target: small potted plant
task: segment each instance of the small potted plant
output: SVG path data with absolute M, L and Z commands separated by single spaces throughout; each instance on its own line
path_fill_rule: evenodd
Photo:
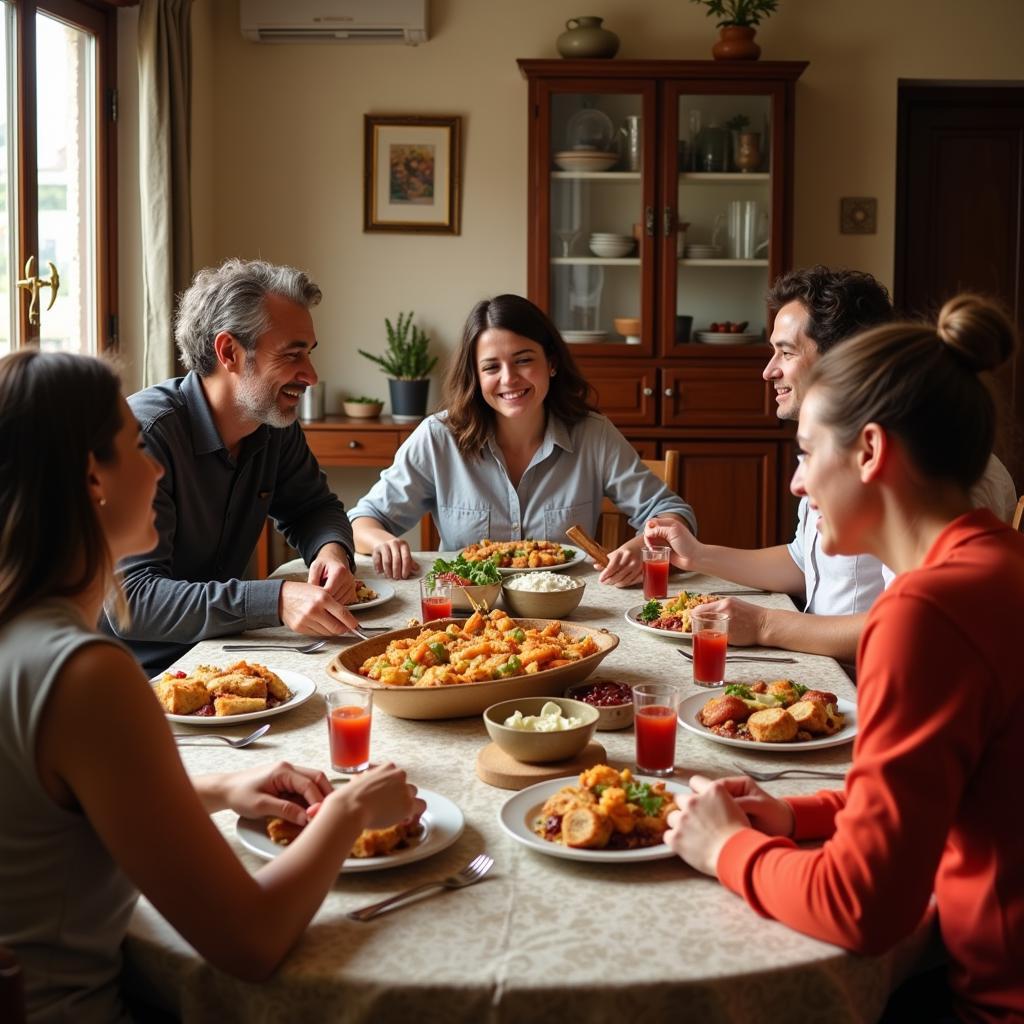
M 343 409 L 346 416 L 359 419 L 373 419 L 379 417 L 383 408 L 383 401 L 379 399 L 365 396 L 349 396 L 343 399 Z
M 359 349 L 360 354 L 379 365 L 389 377 L 389 388 L 393 418 L 398 421 L 417 421 L 425 416 L 430 383 L 428 376 L 438 360 L 428 354 L 430 338 L 423 330 L 412 325 L 414 313 L 400 314 L 394 327 L 389 319 L 385 319 L 388 342 L 388 349 L 381 357 Z
M 690 0 L 707 8 L 706 15 L 718 17 L 717 27 L 721 30 L 719 41 L 712 47 L 712 56 L 717 60 L 757 60 L 762 51 L 754 39 L 756 27 L 765 18 L 777 9 L 778 0 Z

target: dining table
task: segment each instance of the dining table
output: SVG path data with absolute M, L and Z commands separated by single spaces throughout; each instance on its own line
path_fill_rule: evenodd
M 738 896 L 677 858 L 592 862 L 545 855 L 516 840 L 499 825 L 499 811 L 516 793 L 487 784 L 476 773 L 477 754 L 489 741 L 481 715 L 448 720 L 408 720 L 376 710 L 372 717 L 371 760 L 400 764 L 413 784 L 446 797 L 462 812 L 465 825 L 457 840 L 431 857 L 383 870 L 340 874 L 302 937 L 270 979 L 258 984 L 238 980 L 206 963 L 146 901 L 140 898 L 126 942 L 126 963 L 140 984 L 184 1022 L 230 1021 L 461 1022 L 729 1022 L 859 1022 L 876 1020 L 903 968 L 898 952 L 877 956 L 855 955 L 760 916 Z M 307 676 L 317 687 L 312 697 L 286 713 L 267 718 L 269 732 L 243 750 L 212 741 L 179 747 L 189 774 L 238 770 L 279 759 L 331 771 L 324 695 L 337 685 L 326 666 L 352 639 L 344 636 L 311 655 L 282 650 L 253 652 L 249 660 Z M 638 586 L 620 589 L 600 583 L 594 568 L 586 562 L 566 570 L 586 584 L 581 603 L 565 622 L 612 631 L 620 642 L 591 677 L 628 683 L 670 682 L 685 699 L 703 691 L 693 683 L 692 664 L 677 653 L 681 641 L 641 630 L 625 620 L 626 611 L 644 601 Z M 679 728 L 673 780 L 685 784 L 693 772 L 714 778 L 738 774 L 736 764 L 756 770 L 794 768 L 845 772 L 851 764 L 853 742 L 821 749 L 779 748 L 753 743 L 731 746 Z M 774 650 L 729 648 L 731 654 L 791 655 L 795 664 L 727 662 L 728 682 L 785 677 L 856 703 L 856 687 L 830 657 Z M 347 913 L 416 885 L 451 875 L 483 851 L 495 859 L 493 870 L 471 888 L 437 893 L 365 922 L 351 920 Z M 418 580 L 386 581 L 375 575 L 369 559 L 359 555 L 356 574 L 370 586 L 394 589 L 391 599 L 358 615 L 361 623 L 403 628 L 419 615 Z M 224 643 L 303 642 L 281 627 L 201 641 L 171 667 L 186 671 L 200 664 L 228 665 L 241 655 L 222 651 Z M 635 765 L 635 735 L 632 728 L 595 733 L 615 768 Z M 245 867 L 256 872 L 265 862 L 240 842 L 235 813 L 223 810 L 213 819 Z M 725 595 L 739 586 L 710 576 L 673 574 L 669 593 L 684 589 Z M 842 780 L 790 778 L 762 784 L 775 795 L 842 787 Z M 793 608 L 788 595 L 764 593 L 743 598 L 771 608 Z M 254 726 L 224 719 L 214 731 L 241 738 Z M 173 731 L 200 736 L 209 730 L 173 723 Z M 415 555 L 425 573 L 437 552 Z M 188 870 L 182 869 L 183 899 L 187 899 Z

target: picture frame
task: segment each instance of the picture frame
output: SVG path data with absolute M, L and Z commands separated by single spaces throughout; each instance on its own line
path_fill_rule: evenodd
M 367 114 L 364 118 L 364 232 L 460 234 L 461 173 L 461 116 L 380 116 Z

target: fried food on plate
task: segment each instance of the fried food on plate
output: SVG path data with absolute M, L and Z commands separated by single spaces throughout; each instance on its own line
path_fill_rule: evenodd
M 166 672 L 153 689 L 166 713 L 202 717 L 217 716 L 221 717 L 268 710 L 292 698 L 292 693 L 277 674 L 263 665 L 242 660 L 226 668 L 202 664 L 189 673 L 180 671 Z

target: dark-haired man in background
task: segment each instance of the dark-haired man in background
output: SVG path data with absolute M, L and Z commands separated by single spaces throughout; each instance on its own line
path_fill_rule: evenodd
M 797 530 L 791 543 L 753 551 L 703 544 L 687 531 L 678 531 L 671 522 L 654 519 L 645 528 L 648 539 L 672 545 L 674 566 L 707 573 L 746 585 L 775 592 L 804 595 L 804 612 L 770 609 L 728 597 L 714 606 L 731 614 L 729 643 L 776 647 L 830 656 L 852 665 L 868 609 L 894 575 L 873 556 L 828 556 L 821 550 L 817 525 L 819 516 L 804 496 L 799 503 Z M 894 312 L 886 289 L 869 274 L 818 266 L 781 275 L 768 294 L 768 308 L 776 315 L 770 342 L 773 353 L 762 374 L 775 388 L 778 418 L 797 421 L 811 367 L 830 348 L 863 331 L 894 319 Z M 1008 522 L 1016 506 L 1016 488 L 1007 470 L 993 455 L 971 496 L 976 507 L 985 506 Z

